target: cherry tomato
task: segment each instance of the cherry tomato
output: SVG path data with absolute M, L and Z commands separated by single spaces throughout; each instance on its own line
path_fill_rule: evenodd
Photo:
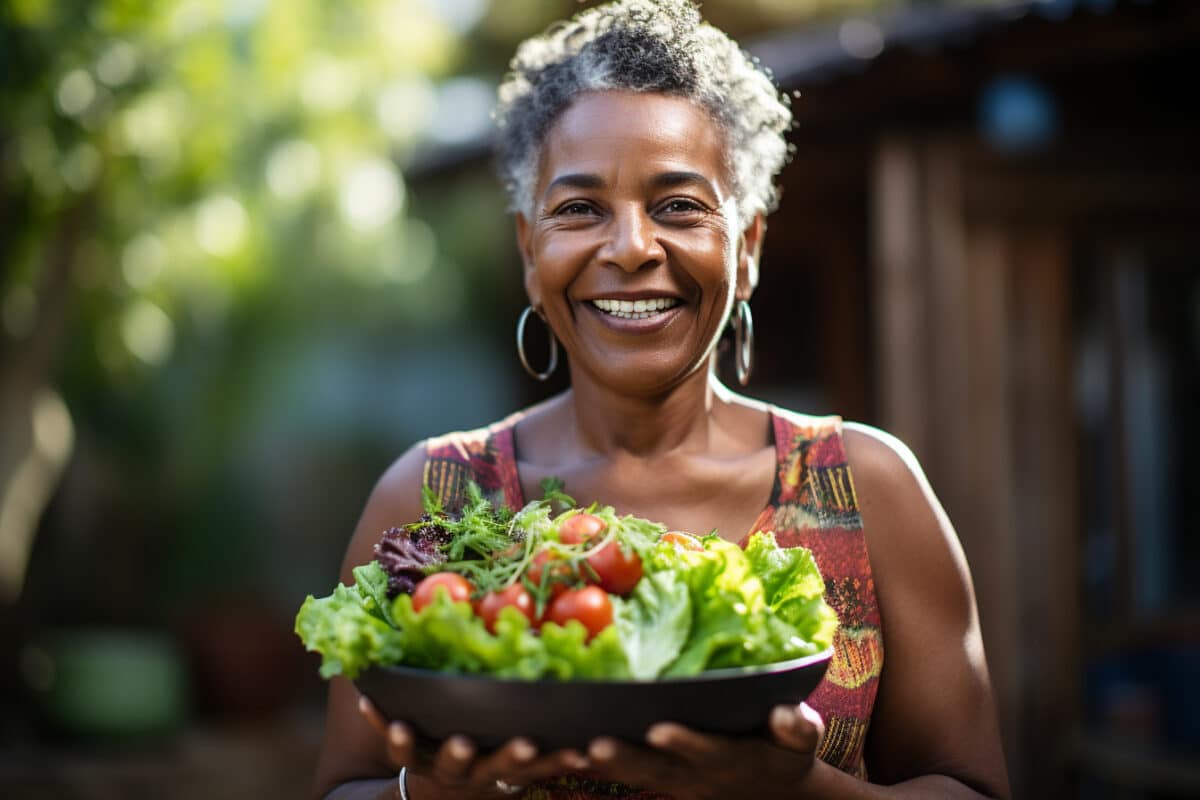
M 415 588 L 412 595 L 412 605 L 414 610 L 419 612 L 433 601 L 436 590 L 440 587 L 449 594 L 450 599 L 455 602 L 465 601 L 469 602 L 473 588 L 469 581 L 459 574 L 448 572 L 438 572 L 424 578 Z
M 641 558 L 631 550 L 627 555 L 616 541 L 612 541 L 587 559 L 587 563 L 596 574 L 599 586 L 609 593 L 625 596 L 631 593 L 644 574 Z
M 565 562 L 549 567 L 548 587 L 551 599 L 556 598 L 568 588 L 568 583 L 571 579 L 571 569 Z M 533 558 L 526 572 L 526 576 L 533 585 L 540 586 L 543 578 L 543 573 L 547 568 L 548 562 L 561 560 L 547 551 L 542 551 Z
M 578 544 L 586 542 L 601 533 L 608 525 L 597 516 L 585 513 L 580 513 L 569 517 L 561 523 L 558 530 L 560 541 L 565 544 Z
M 496 624 L 501 609 L 508 606 L 514 607 L 530 621 L 532 626 L 535 622 L 535 605 L 532 595 L 519 583 L 515 583 L 500 591 L 487 592 L 477 603 L 475 609 L 477 614 L 483 621 L 489 632 L 496 634 Z
M 697 538 L 688 533 L 677 531 L 672 531 L 662 535 L 659 541 L 669 543 L 677 547 L 685 550 L 700 551 L 705 550 L 702 542 Z
M 589 641 L 613 622 L 613 607 L 607 593 L 598 586 L 587 586 L 582 588 L 568 590 L 551 602 L 546 615 L 546 620 L 564 626 L 572 619 L 577 620 L 587 629 Z

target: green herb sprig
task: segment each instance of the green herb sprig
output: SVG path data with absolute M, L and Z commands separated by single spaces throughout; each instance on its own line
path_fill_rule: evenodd
M 544 611 L 557 584 L 579 585 L 596 576 L 587 560 L 615 540 L 624 552 L 634 551 L 645 558 L 665 530 L 664 526 L 631 516 L 618 517 L 612 507 L 594 504 L 584 509 L 575 508 L 575 499 L 564 492 L 564 484 L 559 478 L 550 477 L 541 482 L 543 497 L 528 504 L 516 513 L 494 506 L 473 482 L 468 484 L 465 502 L 459 515 L 446 514 L 438 498 L 431 491 L 424 494 L 425 513 L 435 518 L 449 535 L 443 550 L 446 561 L 437 565 L 435 570 L 456 572 L 467 578 L 476 587 L 476 598 L 490 591 L 499 591 L 520 580 L 532 595 L 539 615 Z M 566 544 L 559 539 L 558 528 L 564 520 L 578 513 L 594 514 L 606 522 L 605 533 L 599 540 L 582 544 Z M 548 553 L 553 563 L 543 570 L 539 581 L 530 581 L 527 572 L 533 560 L 543 552 Z M 555 506 L 568 509 L 555 515 Z

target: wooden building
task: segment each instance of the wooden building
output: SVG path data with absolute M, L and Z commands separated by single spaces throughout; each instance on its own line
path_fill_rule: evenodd
M 1200 2 L 1028 2 L 952 7 L 916 5 L 893 17 L 845 20 L 827 28 L 779 33 L 750 46 L 796 99 L 795 157 L 782 177 L 785 200 L 770 224 L 756 298 L 758 394 L 805 397 L 822 408 L 881 425 L 913 446 L 954 522 L 970 559 L 1016 797 L 1200 796 L 1200 692 L 1194 686 L 1200 674 L 1200 515 L 1192 498 L 1200 449 L 1200 133 L 1193 76 L 1200 73 Z

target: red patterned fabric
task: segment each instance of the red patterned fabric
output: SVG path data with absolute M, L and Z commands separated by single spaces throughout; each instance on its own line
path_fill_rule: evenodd
M 863 750 L 883 662 L 880 618 L 854 486 L 843 446 L 840 417 L 808 417 L 772 407 L 770 411 L 777 455 L 776 477 L 770 500 L 742 541 L 758 530 L 773 530 L 780 545 L 809 547 L 826 583 L 826 600 L 837 613 L 840 624 L 834 640 L 834 655 L 824 679 L 806 701 L 823 716 L 827 730 L 818 757 L 847 772 L 866 779 Z M 513 445 L 513 428 L 522 416 L 517 414 L 486 428 L 451 434 L 428 441 L 424 480 L 451 509 L 460 503 L 466 480 L 474 480 L 489 497 L 517 509 L 525 503 L 518 478 Z M 592 800 L 615 797 L 631 800 L 670 800 L 664 795 L 615 784 L 595 782 L 581 775 L 568 775 L 527 787 L 522 800 Z

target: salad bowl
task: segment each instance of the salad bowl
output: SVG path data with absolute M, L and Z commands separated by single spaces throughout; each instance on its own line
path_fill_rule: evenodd
M 596 736 L 611 736 L 639 743 L 654 722 L 673 721 L 702 732 L 731 736 L 751 735 L 765 730 L 770 710 L 777 705 L 793 705 L 805 700 L 824 675 L 832 654 L 831 648 L 810 656 L 761 666 L 707 670 L 694 676 L 648 680 L 523 680 L 441 672 L 401 666 L 372 666 L 357 677 L 356 686 L 387 718 L 407 722 L 424 738 L 440 741 L 458 733 L 467 736 L 484 749 L 494 749 L 517 735 L 532 739 L 541 749 L 583 748 Z

